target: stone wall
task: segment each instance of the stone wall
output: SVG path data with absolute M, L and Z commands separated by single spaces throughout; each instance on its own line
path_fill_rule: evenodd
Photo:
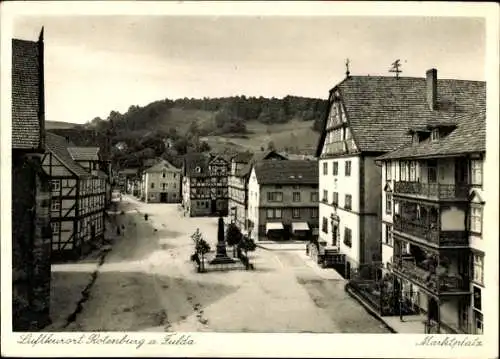
M 14 331 L 32 331 L 41 329 L 50 323 L 49 309 L 50 301 L 50 217 L 49 180 L 42 171 L 39 157 L 19 154 L 14 151 L 12 159 L 12 256 L 13 282 L 13 305 L 12 310 Z

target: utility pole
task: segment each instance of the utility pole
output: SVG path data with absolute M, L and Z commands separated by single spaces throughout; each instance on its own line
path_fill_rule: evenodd
M 346 68 L 346 77 L 349 77 L 350 76 L 350 72 L 349 67 L 350 61 L 347 57 L 345 64 Z

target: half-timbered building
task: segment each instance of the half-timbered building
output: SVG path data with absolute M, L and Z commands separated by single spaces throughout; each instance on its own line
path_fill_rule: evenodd
M 12 39 L 12 214 L 12 331 L 36 331 L 50 324 L 50 290 L 51 284 L 50 249 L 50 196 L 49 179 L 42 169 L 41 162 L 45 147 L 44 54 L 43 29 L 37 42 Z
M 246 152 L 236 155 L 231 158 L 231 165 L 228 180 L 228 192 L 229 198 L 228 203 L 230 220 L 238 226 L 242 231 L 248 231 L 247 213 L 248 209 L 248 181 L 252 165 L 263 160 L 286 160 L 286 157 L 274 151 L 264 151 L 254 154 Z
M 106 203 L 106 174 L 98 172 L 94 175 L 74 161 L 68 149 L 72 145 L 64 138 L 51 133 L 47 133 L 47 150 L 43 159 L 43 167 L 51 181 L 51 214 L 52 236 L 51 250 L 53 259 L 69 256 L 75 257 L 85 253 L 97 241 L 103 238 L 105 225 L 104 220 L 104 215 Z
M 425 124 L 430 121 L 447 123 L 460 114 L 475 110 L 481 106 L 474 94 L 484 88 L 484 83 L 476 81 L 437 79 L 437 71 L 431 68 L 424 78 L 402 77 L 366 76 L 348 76 L 330 91 L 328 108 L 316 154 L 319 158 L 320 216 L 321 229 L 320 240 L 339 252 L 345 262 L 345 276 L 349 277 L 352 270 L 365 265 L 382 265 L 380 235 L 383 231 L 380 220 L 382 207 L 381 178 L 381 168 L 375 164 L 375 158 L 409 143 L 412 137 L 405 133 L 408 127 Z
M 190 154 L 184 158 L 182 190 L 183 198 L 182 204 L 186 212 L 191 216 L 227 216 L 228 212 L 228 172 L 229 162 L 223 156 L 203 154 Z

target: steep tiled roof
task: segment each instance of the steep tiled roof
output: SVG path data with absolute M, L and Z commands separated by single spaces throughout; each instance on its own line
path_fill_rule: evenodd
M 170 171 L 176 172 L 180 172 L 181 170 L 174 166 L 169 162 L 165 160 L 162 160 L 162 161 L 151 167 L 145 170 L 145 172 L 150 173 L 157 172 L 161 172 L 166 168 Z
M 63 137 L 47 132 L 46 137 L 46 146 L 49 151 L 58 159 L 72 172 L 79 177 L 89 177 L 92 175 L 73 160 L 68 150 L 68 144 L 67 140 Z
M 189 154 L 184 157 L 184 165 L 185 175 L 191 177 L 203 177 L 208 175 L 208 165 L 210 158 L 204 154 L 195 153 L 193 154 Z M 200 172 L 197 171 L 197 168 L 199 168 Z
M 249 163 L 251 159 L 252 159 L 254 155 L 252 153 L 248 152 L 241 152 L 232 157 L 232 161 L 236 162 L 237 163 Z
M 99 159 L 99 151 L 100 151 L 99 147 L 69 147 L 68 150 L 73 160 L 78 161 L 98 161 Z
M 442 122 L 455 122 L 456 118 L 464 114 L 478 111 L 485 106 L 486 90 L 486 82 L 459 80 L 437 79 L 437 110 L 431 110 L 427 102 L 427 82 L 425 78 L 366 76 L 353 76 L 347 78 L 335 87 L 332 91 L 338 90 L 345 107 L 347 118 L 356 144 L 362 152 L 386 152 L 411 143 L 411 137 L 406 133 L 410 127 Z M 320 154 L 326 134 L 324 130 L 321 136 L 316 155 Z
M 384 160 L 404 158 L 411 158 L 454 155 L 466 153 L 484 152 L 486 149 L 486 117 L 485 108 L 475 113 L 463 115 L 456 119 L 456 127 L 450 134 L 436 141 L 426 140 L 414 145 L 404 146 L 394 151 L 380 157 L 376 160 Z
M 271 160 L 263 160 L 256 163 L 254 168 L 256 173 L 257 179 L 260 185 L 265 184 L 318 184 L 318 161 L 298 160 L 275 161 Z
M 40 66 L 43 66 L 43 61 L 39 57 L 39 50 L 37 42 L 14 39 L 12 41 L 12 149 L 38 149 L 41 145 L 41 125 L 43 125 L 39 116 L 39 112 L 42 99 L 40 97 L 40 86 L 42 86 L 40 79 Z
M 288 160 L 288 158 L 281 154 L 273 150 L 267 150 L 269 151 L 264 151 L 255 153 L 251 159 L 237 174 L 237 175 L 241 177 L 248 176 L 250 173 L 253 165 L 258 162 L 264 160 L 270 159 L 273 158 L 277 158 L 283 160 Z

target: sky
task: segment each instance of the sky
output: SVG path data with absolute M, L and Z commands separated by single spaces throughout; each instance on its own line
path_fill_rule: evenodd
M 35 41 L 44 25 L 46 117 L 48 121 L 84 123 L 96 117 L 106 118 L 112 110 L 123 113 L 132 105 L 143 105 L 162 99 L 217 97 L 238 95 L 282 98 L 287 95 L 327 98 L 329 89 L 345 77 L 345 60 L 349 58 L 351 75 L 370 75 L 393 76 L 388 70 L 397 58 L 402 62 L 402 76 L 425 77 L 426 70 L 435 67 L 438 71 L 438 77 L 485 81 L 485 21 L 479 18 L 427 17 L 399 17 L 295 16 L 268 17 L 256 16 L 77 16 L 17 17 L 14 23 L 13 37 Z

